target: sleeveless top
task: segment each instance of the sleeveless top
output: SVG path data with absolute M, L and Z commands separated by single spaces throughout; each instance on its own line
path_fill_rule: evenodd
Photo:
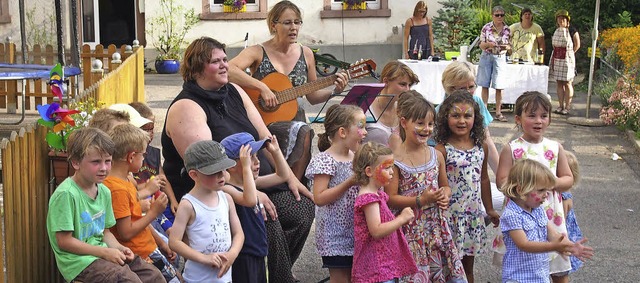
M 549 168 L 554 175 L 557 175 L 557 167 L 559 148 L 559 142 L 545 138 L 539 143 L 529 143 L 521 137 L 514 140 L 509 143 L 511 149 L 514 162 L 521 159 L 531 159 L 539 162 Z M 561 193 L 552 190 L 541 206 L 546 214 L 548 221 L 556 232 L 567 235 L 564 211 L 562 202 Z M 570 260 L 564 258 L 555 252 L 550 252 L 550 270 L 551 274 L 571 270 Z
M 429 24 L 419 25 L 413 25 L 413 19 L 411 19 L 412 25 L 410 28 L 410 39 L 408 48 L 410 52 L 412 59 L 419 59 L 428 58 L 431 53 L 431 48 L 429 34 Z M 415 48 L 419 49 L 422 45 L 422 58 L 417 58 L 417 54 L 412 53 Z
M 302 85 L 308 81 L 307 66 L 302 46 L 300 46 L 301 52 L 300 56 L 294 67 L 290 73 L 286 74 L 294 87 Z M 263 53 L 263 57 L 255 72 L 251 75 L 256 79 L 261 80 L 268 75 L 274 72 L 278 72 L 272 64 L 267 54 L 265 49 L 261 46 Z
M 237 204 L 235 204 L 236 212 L 238 216 L 244 233 L 245 239 L 240 253 L 257 257 L 265 257 L 268 253 L 268 246 L 265 222 L 258 204 L 253 207 L 248 207 Z M 238 191 L 243 192 L 243 189 L 228 183 L 226 184 L 232 186 Z
M 246 132 L 252 135 L 256 141 L 260 139 L 256 129 L 251 123 L 249 119 L 241 97 L 236 88 L 229 84 L 227 84 L 217 91 L 207 91 L 201 88 L 194 82 L 189 81 L 183 84 L 183 89 L 174 100 L 169 107 L 169 108 L 176 102 L 183 99 L 188 99 L 193 101 L 201 107 L 205 113 L 207 120 L 207 127 L 211 130 L 212 139 L 219 142 L 226 137 L 237 132 Z M 162 152 L 165 159 L 163 165 L 163 169 L 167 178 L 171 184 L 177 200 L 181 198 L 194 187 L 193 181 L 183 169 L 184 163 L 182 158 L 177 151 L 172 140 L 166 133 L 166 118 L 165 125 L 161 134 Z M 260 175 L 266 175 L 275 172 L 261 151 L 257 153 L 261 163 L 260 170 Z M 273 187 L 277 190 L 289 190 L 286 186 L 279 185 Z
M 182 198 L 187 200 L 192 204 L 195 214 L 195 218 L 192 224 L 186 226 L 186 231 L 189 241 L 189 246 L 200 253 L 207 254 L 226 252 L 231 248 L 232 240 L 229 219 L 229 205 L 225 193 L 221 191 L 217 191 L 218 199 L 218 205 L 215 207 L 210 207 L 188 193 Z M 219 282 L 224 283 L 232 281 L 231 272 L 231 267 L 221 278 L 217 278 L 219 269 L 193 261 L 187 259 L 183 275 L 186 282 Z

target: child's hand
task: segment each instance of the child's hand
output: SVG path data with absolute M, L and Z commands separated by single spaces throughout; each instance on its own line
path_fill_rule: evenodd
M 438 189 L 439 190 L 431 190 L 427 189 L 422 192 L 420 196 L 420 202 L 426 205 L 427 204 L 432 204 L 436 202 L 441 196 L 443 194 L 442 190 Z
M 224 259 L 221 266 L 218 274 L 218 278 L 221 278 L 231 267 L 236 258 L 237 257 L 228 252 L 225 252 L 220 254 L 224 256 Z
M 567 239 L 567 237 L 563 234 L 554 241 L 552 243 L 554 246 L 554 250 L 559 253 L 565 258 L 571 253 L 574 246 L 574 243 Z
M 105 248 L 101 257 L 103 259 L 120 265 L 124 265 L 127 258 L 123 252 L 118 249 L 114 248 Z
M 267 214 L 270 216 L 272 220 L 276 220 L 278 218 L 277 213 L 275 206 L 266 194 L 260 191 L 257 192 L 259 202 L 261 206 L 260 209 L 265 221 L 268 221 Z
M 248 145 L 242 145 L 239 152 L 239 160 L 242 167 L 244 168 L 248 167 L 249 169 L 252 165 L 252 159 L 251 152 L 252 148 L 247 144 Z
M 494 210 L 489 210 L 491 211 L 487 211 L 487 214 L 492 223 L 493 223 L 494 227 L 498 227 L 499 225 L 500 219 L 500 215 Z
M 160 190 L 163 188 L 166 181 L 162 181 L 164 180 L 161 178 L 156 178 L 156 176 L 152 176 L 147 182 L 145 187 L 147 190 L 151 195 Z
M 134 259 L 135 255 L 130 248 L 124 246 L 119 250 L 123 253 L 125 257 L 125 262 L 130 262 Z
M 165 210 L 168 202 L 168 197 L 162 192 L 160 192 L 160 196 L 154 197 L 151 203 L 151 207 L 148 213 L 158 216 L 160 214 Z
M 269 137 L 270 142 L 267 142 L 266 148 L 270 153 L 274 154 L 280 150 L 278 142 L 275 135 Z
M 401 212 L 398 218 L 402 219 L 402 221 L 403 225 L 413 221 L 413 220 L 415 216 L 412 208 L 408 207 L 405 207 Z
M 593 256 L 594 252 L 592 247 L 582 245 L 588 241 L 586 237 L 574 243 L 572 254 L 582 261 L 585 261 Z
M 437 189 L 440 191 L 440 194 L 436 202 L 437 202 L 438 207 L 444 210 L 448 208 L 450 199 L 446 192 L 444 188 L 440 187 L 442 188 Z
M 173 262 L 177 256 L 177 254 L 169 248 L 169 247 L 166 243 L 159 246 L 160 250 L 165 257 L 171 262 Z
M 208 265 L 213 267 L 214 268 L 220 268 L 222 265 L 223 261 L 227 260 L 226 259 L 225 255 L 221 253 L 215 253 L 211 254 L 206 254 L 205 257 L 205 265 Z
M 140 202 L 142 212 L 148 212 L 151 206 L 151 202 L 150 198 L 149 198 L 138 201 Z

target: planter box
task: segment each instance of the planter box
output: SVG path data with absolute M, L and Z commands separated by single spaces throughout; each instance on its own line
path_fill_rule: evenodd
M 345 10 L 366 10 L 366 2 L 363 2 L 359 4 L 351 5 L 348 4 L 343 2 L 342 5 L 342 9 Z
M 233 5 L 223 5 L 223 12 L 226 13 L 239 13 L 246 12 L 246 5 L 244 5 L 240 8 L 239 9 L 234 7 Z
M 53 180 L 56 187 L 69 176 L 73 176 L 75 170 L 67 159 L 68 156 L 66 152 L 61 152 L 49 151 L 49 157 L 50 161 L 52 170 L 51 171 Z

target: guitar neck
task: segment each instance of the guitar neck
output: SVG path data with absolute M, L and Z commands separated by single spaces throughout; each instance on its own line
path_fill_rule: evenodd
M 295 99 L 325 88 L 332 85 L 337 78 L 337 75 L 333 75 L 326 77 L 322 78 L 315 81 L 281 91 L 275 93 L 278 101 L 278 104 L 282 104 L 291 101 Z

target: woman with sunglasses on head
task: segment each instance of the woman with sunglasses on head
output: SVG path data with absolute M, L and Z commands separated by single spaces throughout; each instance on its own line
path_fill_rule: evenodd
M 407 49 L 407 53 L 404 55 L 407 59 L 422 60 L 434 55 L 432 23 L 431 18 L 427 17 L 427 13 L 428 9 L 425 1 L 418 1 L 414 9 L 412 17 L 406 20 L 404 27 L 404 44 Z
M 498 121 L 507 122 L 506 117 L 501 113 L 502 101 L 502 91 L 505 87 L 507 83 L 506 70 L 506 53 L 510 46 L 509 42 L 510 36 L 510 28 L 504 23 L 505 11 L 501 6 L 495 6 L 492 10 L 492 21 L 484 25 L 481 31 L 479 47 L 483 50 L 480 59 L 478 70 L 476 83 L 482 88 L 482 99 L 485 105 L 488 103 L 489 87 L 496 89 L 495 95 L 496 113 L 495 117 Z

